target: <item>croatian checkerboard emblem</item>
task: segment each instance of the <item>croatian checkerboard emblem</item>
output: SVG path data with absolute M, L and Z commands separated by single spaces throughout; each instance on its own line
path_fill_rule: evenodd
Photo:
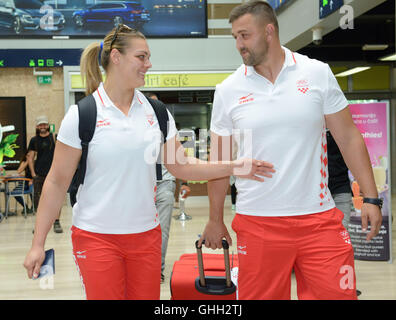
M 309 89 L 308 81 L 306 80 L 298 80 L 296 84 L 297 86 L 298 91 L 302 92 L 304 95 Z

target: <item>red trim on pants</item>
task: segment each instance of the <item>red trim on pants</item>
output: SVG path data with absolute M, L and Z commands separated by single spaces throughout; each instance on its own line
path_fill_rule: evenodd
M 92 300 L 112 300 L 137 299 L 156 300 L 160 298 L 161 251 L 161 231 L 160 226 L 146 232 L 135 234 L 104 234 L 88 232 L 72 226 L 72 233 L 73 255 L 82 279 L 87 299 Z
M 297 283 L 297 294 L 299 299 L 356 299 L 356 280 L 354 266 L 354 253 L 348 233 L 342 224 L 343 213 L 335 208 L 324 212 L 299 216 L 277 217 L 260 217 L 237 214 L 233 221 L 232 226 L 237 235 L 237 245 L 239 266 L 238 285 L 239 299 L 290 299 L 292 269 L 294 269 Z

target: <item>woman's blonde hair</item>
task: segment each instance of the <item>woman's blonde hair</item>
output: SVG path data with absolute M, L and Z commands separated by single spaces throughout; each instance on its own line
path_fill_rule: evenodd
M 106 35 L 102 43 L 92 43 L 85 48 L 81 56 L 80 64 L 81 74 L 83 82 L 86 86 L 86 95 L 93 93 L 99 86 L 99 85 L 103 80 L 99 64 L 99 60 L 104 70 L 107 71 L 110 60 L 110 54 L 112 49 L 117 49 L 120 53 L 124 53 L 125 50 L 130 44 L 129 40 L 135 38 L 145 39 L 145 36 L 140 32 L 122 24 L 120 24 Z

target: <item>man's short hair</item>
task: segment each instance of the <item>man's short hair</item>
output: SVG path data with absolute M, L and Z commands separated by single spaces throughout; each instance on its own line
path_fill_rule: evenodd
M 232 9 L 229 19 L 229 23 L 233 23 L 237 19 L 246 14 L 250 14 L 257 17 L 261 19 L 266 23 L 270 23 L 273 24 L 278 34 L 279 34 L 279 26 L 277 18 L 274 9 L 267 2 L 263 1 L 250 1 L 243 3 Z

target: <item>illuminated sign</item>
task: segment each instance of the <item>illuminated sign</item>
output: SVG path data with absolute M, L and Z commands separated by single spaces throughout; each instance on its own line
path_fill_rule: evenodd
M 2 162 L 6 170 L 18 170 L 20 160 L 26 151 L 26 97 L 6 97 L 2 96 L 0 99 L 0 141 L 5 142 L 4 139 L 14 134 L 19 134 L 15 142 L 10 144 L 1 146 L 5 148 L 1 151 L 1 157 L 4 155 Z M 17 148 L 10 150 L 12 144 L 18 146 Z M 14 156 L 12 151 L 16 154 Z M 2 152 L 6 150 L 6 153 Z
M 49 76 L 37 76 L 37 83 L 41 85 L 42 84 L 51 84 L 52 82 L 52 76 L 48 75 Z
M 319 0 L 319 18 L 321 19 L 329 15 L 344 5 L 343 0 Z
M 145 79 L 145 88 L 160 88 L 183 87 L 213 87 L 222 82 L 226 78 L 231 74 L 229 73 L 182 73 L 180 74 L 146 74 Z
M 0 68 L 13 67 L 61 67 L 64 65 L 73 66 L 77 66 L 79 65 L 82 49 L 28 49 L 30 50 L 22 49 L 2 49 L 0 52 Z
M 228 77 L 232 72 L 228 72 L 226 73 L 166 73 L 150 74 L 146 74 L 145 79 L 145 86 L 142 88 L 211 88 L 214 87 Z M 84 89 L 84 87 L 80 73 L 70 74 L 70 79 L 71 89 Z

